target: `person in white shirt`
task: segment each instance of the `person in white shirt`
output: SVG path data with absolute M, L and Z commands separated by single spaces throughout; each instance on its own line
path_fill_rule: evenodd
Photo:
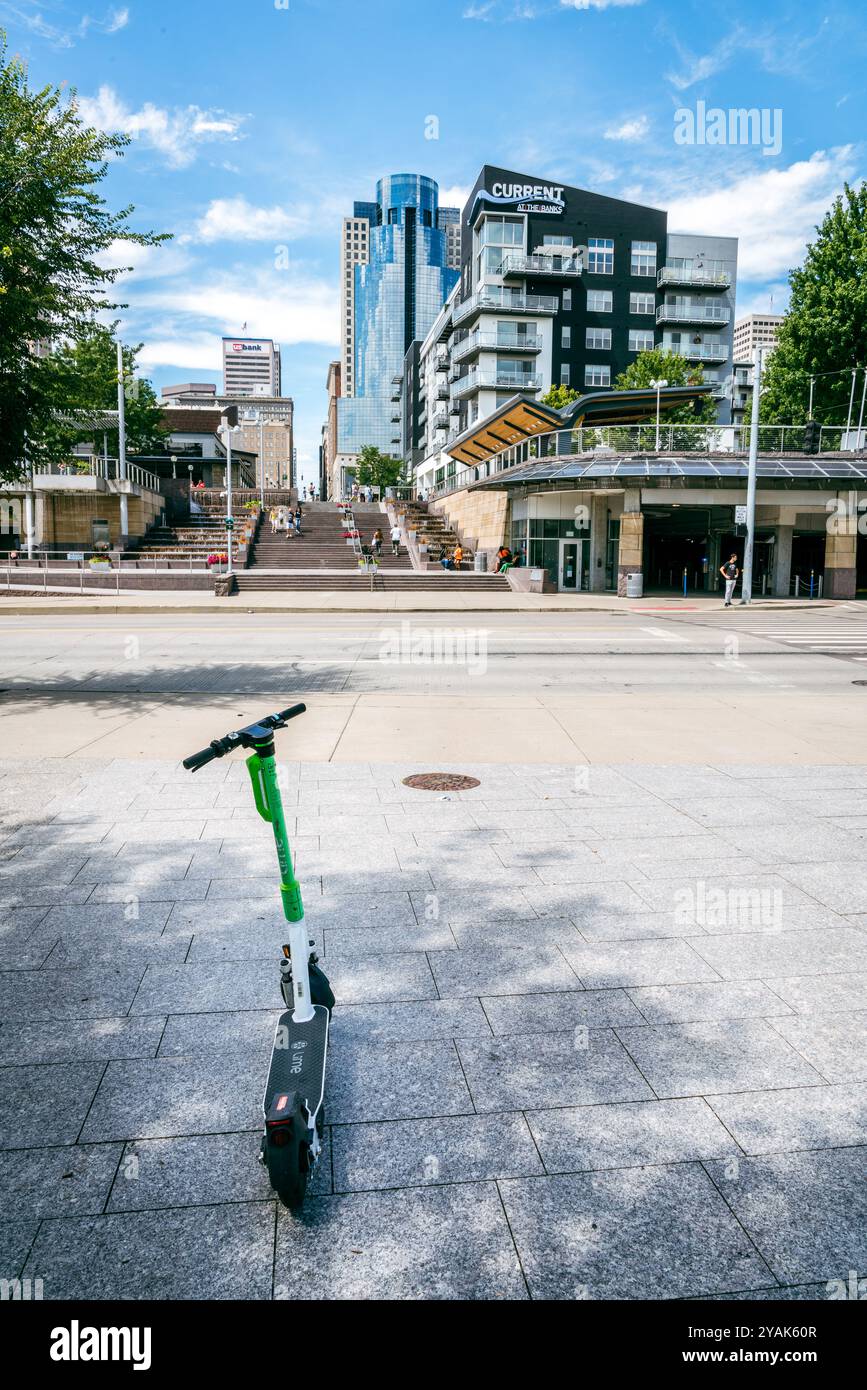
M 393 555 L 399 556 L 400 552 L 400 543 L 401 533 L 400 528 L 396 523 L 391 529 L 390 536 L 392 545 Z

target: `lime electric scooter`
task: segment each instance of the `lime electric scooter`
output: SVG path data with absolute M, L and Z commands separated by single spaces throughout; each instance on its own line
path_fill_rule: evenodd
M 319 1158 L 324 1120 L 323 1099 L 330 1015 L 335 1001 L 327 977 L 318 965 L 305 925 L 300 886 L 295 876 L 279 788 L 273 734 L 306 710 L 304 704 L 264 717 L 256 723 L 211 742 L 208 748 L 184 760 L 183 767 L 193 772 L 239 747 L 252 750 L 247 760 L 257 812 L 273 829 L 281 878 L 280 889 L 284 914 L 290 926 L 280 965 L 280 987 L 287 1009 L 278 1020 L 263 1103 L 264 1129 L 260 1152 L 273 1188 L 287 1207 L 301 1207 L 309 1178 Z

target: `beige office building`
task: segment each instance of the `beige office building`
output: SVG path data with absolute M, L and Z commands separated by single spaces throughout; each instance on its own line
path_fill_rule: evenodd
M 745 316 L 735 322 L 733 337 L 733 362 L 755 362 L 756 347 L 762 346 L 765 357 L 776 347 L 778 330 L 784 319 L 783 315 L 753 313 Z

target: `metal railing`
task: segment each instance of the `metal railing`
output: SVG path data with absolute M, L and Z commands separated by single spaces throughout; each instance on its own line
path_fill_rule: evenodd
M 584 455 L 591 464 L 595 459 L 601 463 L 612 454 L 625 456 L 650 454 L 712 455 L 718 473 L 739 478 L 742 466 L 749 450 L 750 425 L 729 425 L 675 424 L 661 421 L 658 435 L 655 422 L 639 425 L 584 427 L 547 432 L 505 448 L 480 464 L 460 466 L 453 476 L 442 480 L 429 490 L 429 496 L 438 497 L 546 457 L 564 459 Z M 795 425 L 759 425 L 759 451 L 763 454 L 803 453 L 805 424 Z M 820 429 L 819 453 L 811 457 L 815 476 L 822 478 L 822 453 L 839 451 L 846 428 L 822 425 Z
M 540 375 L 502 373 L 498 372 L 485 372 L 476 370 L 468 373 L 456 381 L 453 388 L 453 394 L 455 398 L 471 394 L 480 389 L 509 389 L 515 392 L 524 391 L 532 392 L 541 389 L 542 379 Z
M 33 477 L 55 476 L 82 477 L 96 477 L 112 481 L 123 480 L 119 472 L 119 460 L 94 455 L 79 459 L 73 458 L 66 462 L 54 463 L 37 463 L 33 465 Z M 160 489 L 160 481 L 156 474 L 127 459 L 125 480 L 136 486 L 158 493 Z
M 726 290 L 731 284 L 731 273 L 722 267 L 724 263 L 708 261 L 699 266 L 695 262 L 685 261 L 680 263 L 666 264 L 659 269 L 657 276 L 657 284 L 661 287 L 668 285 L 697 285 Z
M 513 254 L 505 256 L 497 272 L 504 277 L 515 275 L 550 275 L 559 277 L 580 278 L 583 273 L 583 267 L 575 257 L 563 253 L 547 255 L 543 254 Z
M 727 344 L 719 343 L 685 344 L 677 344 L 663 343 L 661 346 L 663 350 L 688 359 L 708 361 L 723 362 L 728 359 L 729 349 Z
M 556 314 L 558 310 L 558 298 L 554 296 L 546 296 L 519 294 L 497 287 L 491 287 L 477 292 L 464 302 L 455 306 L 452 312 L 452 323 L 456 325 L 476 313 L 486 310 L 503 313 L 510 312 Z
M 536 354 L 542 350 L 542 338 L 537 335 L 516 336 L 504 337 L 498 334 L 489 334 L 476 332 L 457 343 L 453 344 L 452 357 L 455 363 L 479 351 L 500 351 L 505 352 L 518 351 Z
M 657 309 L 656 322 L 661 323 L 669 321 L 673 322 L 702 323 L 709 321 L 718 324 L 727 324 L 731 317 L 731 311 L 727 308 L 716 305 L 674 305 L 664 304 Z

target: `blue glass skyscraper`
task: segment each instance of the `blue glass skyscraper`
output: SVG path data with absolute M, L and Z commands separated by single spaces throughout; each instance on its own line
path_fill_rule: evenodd
M 438 187 L 434 179 L 414 174 L 396 174 L 378 181 L 375 203 L 355 203 L 353 217 L 368 222 L 366 263 L 356 263 L 346 271 L 354 276 L 352 300 L 354 317 L 352 326 L 354 398 L 339 401 L 338 448 L 342 453 L 355 453 L 366 444 L 374 444 L 387 453 L 400 454 L 399 429 L 393 427 L 392 379 L 401 373 L 405 355 L 412 341 L 425 337 L 460 273 L 450 259 L 446 228 L 451 210 L 438 207 Z

